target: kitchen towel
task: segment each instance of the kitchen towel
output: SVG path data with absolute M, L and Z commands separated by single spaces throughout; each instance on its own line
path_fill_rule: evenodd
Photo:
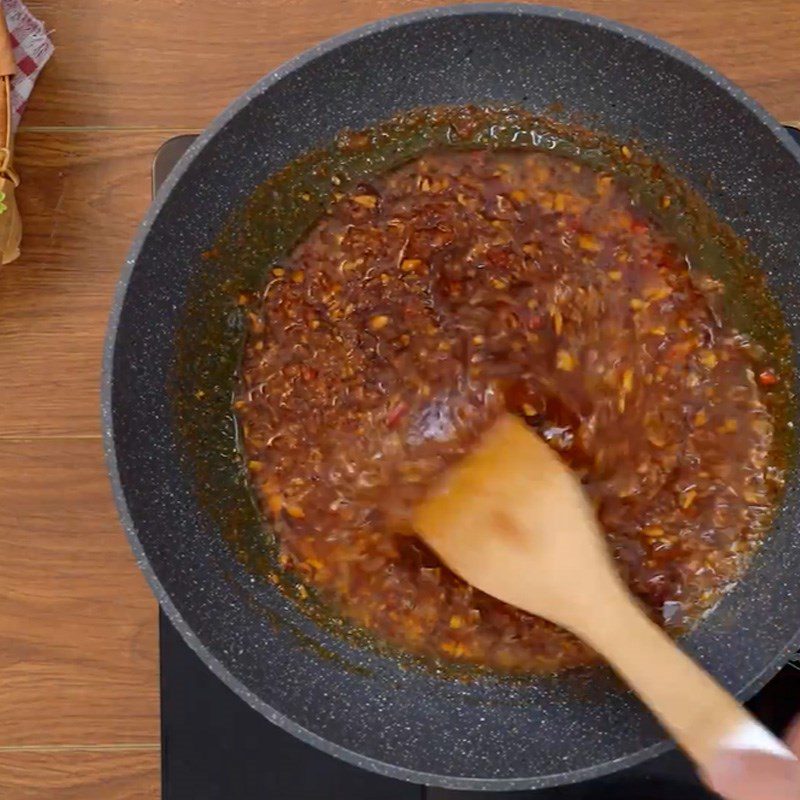
M 38 76 L 53 52 L 53 45 L 44 27 L 43 23 L 33 16 L 21 0 L 1 0 L 9 32 L 17 70 L 12 80 L 11 91 L 12 127 L 16 129 Z

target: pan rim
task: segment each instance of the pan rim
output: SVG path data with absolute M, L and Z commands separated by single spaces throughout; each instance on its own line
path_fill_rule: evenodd
M 388 777 L 452 789 L 499 791 L 546 788 L 596 778 L 640 763 L 675 747 L 666 739 L 616 759 L 575 770 L 528 777 L 500 778 L 465 777 L 422 772 L 368 757 L 326 739 L 301 725 L 263 701 L 228 670 L 197 637 L 183 618 L 159 580 L 139 539 L 120 478 L 114 439 L 112 398 L 114 354 L 118 327 L 129 282 L 151 228 L 163 209 L 174 187 L 182 178 L 194 160 L 227 123 L 256 97 L 308 63 L 345 45 L 385 31 L 437 18 L 493 15 L 556 18 L 603 30 L 642 44 L 683 63 L 714 83 L 728 94 L 769 130 L 783 147 L 800 165 L 800 148 L 772 116 L 740 88 L 715 70 L 683 50 L 651 34 L 600 16 L 549 6 L 493 2 L 450 7 L 434 7 L 377 20 L 325 40 L 289 60 L 259 80 L 226 107 L 190 145 L 159 189 L 138 228 L 124 263 L 112 302 L 104 345 L 100 397 L 104 452 L 113 494 L 122 525 L 138 565 L 165 614 L 187 644 L 227 687 L 270 721 L 307 743 L 347 762 Z M 772 678 L 800 644 L 800 625 L 780 653 L 769 661 L 759 675 L 736 694 L 741 699 L 749 698 Z

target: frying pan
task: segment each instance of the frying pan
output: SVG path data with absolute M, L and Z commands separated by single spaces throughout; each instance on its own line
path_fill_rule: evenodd
M 542 787 L 594 777 L 641 761 L 669 747 L 657 725 L 631 694 L 597 668 L 515 684 L 486 677 L 464 682 L 427 670 L 405 666 L 387 654 L 355 645 L 316 623 L 274 587 L 253 577 L 235 558 L 208 510 L 187 459 L 169 388 L 193 284 L 214 279 L 201 253 L 211 246 L 229 216 L 265 178 L 303 152 L 331 140 L 343 128 L 363 128 L 406 108 L 480 101 L 513 102 L 539 112 L 556 104 L 591 118 L 593 126 L 623 139 L 635 135 L 646 150 L 659 153 L 750 244 L 779 300 L 794 343 L 799 339 L 800 152 L 776 123 L 738 88 L 693 58 L 648 35 L 602 19 L 552 8 L 489 4 L 430 10 L 382 21 L 328 41 L 269 74 L 222 113 L 188 151 L 157 196 L 138 233 L 123 270 L 111 316 L 105 353 L 102 401 L 107 459 L 122 521 L 139 564 L 169 619 L 209 668 L 252 707 L 298 737 L 355 764 L 398 778 L 454 788 L 504 790 Z M 798 642 L 800 608 L 797 472 L 791 470 L 784 501 L 766 543 L 743 579 L 681 643 L 740 698 L 749 697 L 775 673 Z

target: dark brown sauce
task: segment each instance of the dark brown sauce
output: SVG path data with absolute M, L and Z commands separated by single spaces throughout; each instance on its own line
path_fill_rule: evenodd
M 779 307 L 766 285 L 759 263 L 744 243 L 708 206 L 702 197 L 658 160 L 658 153 L 645 153 L 635 140 L 622 141 L 601 131 L 587 129 L 560 112 L 545 117 L 518 107 L 442 107 L 412 109 L 363 131 L 343 134 L 334 141 L 300 156 L 256 187 L 250 197 L 233 213 L 210 251 L 199 255 L 195 280 L 190 288 L 170 380 L 182 468 L 192 481 L 202 511 L 208 514 L 243 568 L 230 571 L 231 581 L 287 635 L 315 638 L 316 647 L 308 645 L 309 657 L 316 658 L 321 648 L 346 653 L 353 669 L 364 660 L 363 650 L 378 653 L 405 668 L 422 668 L 448 678 L 470 680 L 477 676 L 528 682 L 523 673 L 498 673 L 477 663 L 415 655 L 343 617 L 294 571 L 280 567 L 276 532 L 260 512 L 244 464 L 240 432 L 230 403 L 239 383 L 246 317 L 242 301 L 262 291 L 271 267 L 286 257 L 335 202 L 335 194 L 437 149 L 515 149 L 522 153 L 549 152 L 611 174 L 629 189 L 636 206 L 646 210 L 689 257 L 695 272 L 709 274 L 723 281 L 722 317 L 768 353 L 778 381 L 762 396 L 776 421 L 771 461 L 782 468 L 790 464 L 796 443 L 790 421 L 794 415 L 792 347 Z M 665 194 L 673 198 L 667 209 L 660 202 Z M 292 599 L 295 609 L 286 610 L 285 597 Z M 303 617 L 309 617 L 318 626 L 309 628 Z
M 247 311 L 247 337 L 236 404 L 250 476 L 263 513 L 278 534 L 282 562 L 350 619 L 407 650 L 513 671 L 549 671 L 591 661 L 591 651 L 556 627 L 477 592 L 447 571 L 408 529 L 408 510 L 446 466 L 465 452 L 504 408 L 523 416 L 579 473 L 595 505 L 624 578 L 660 621 L 677 631 L 711 605 L 742 570 L 747 557 L 763 536 L 782 477 L 773 448 L 774 419 L 763 399 L 780 381 L 760 349 L 727 322 L 720 281 L 691 270 L 679 236 L 668 234 L 616 173 L 545 152 L 481 150 L 432 152 L 382 176 L 334 191 L 333 204 L 291 254 L 271 269 L 265 286 L 240 298 Z M 655 201 L 663 211 L 680 199 L 662 190 Z M 355 134 L 346 146 L 362 147 Z

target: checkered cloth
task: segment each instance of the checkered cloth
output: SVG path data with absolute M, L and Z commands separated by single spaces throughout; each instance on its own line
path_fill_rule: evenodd
M 17 72 L 12 80 L 12 119 L 13 129 L 17 127 L 35 83 L 36 79 L 53 52 L 54 48 L 42 22 L 35 18 L 20 0 L 2 0 L 2 5 L 10 35 Z

